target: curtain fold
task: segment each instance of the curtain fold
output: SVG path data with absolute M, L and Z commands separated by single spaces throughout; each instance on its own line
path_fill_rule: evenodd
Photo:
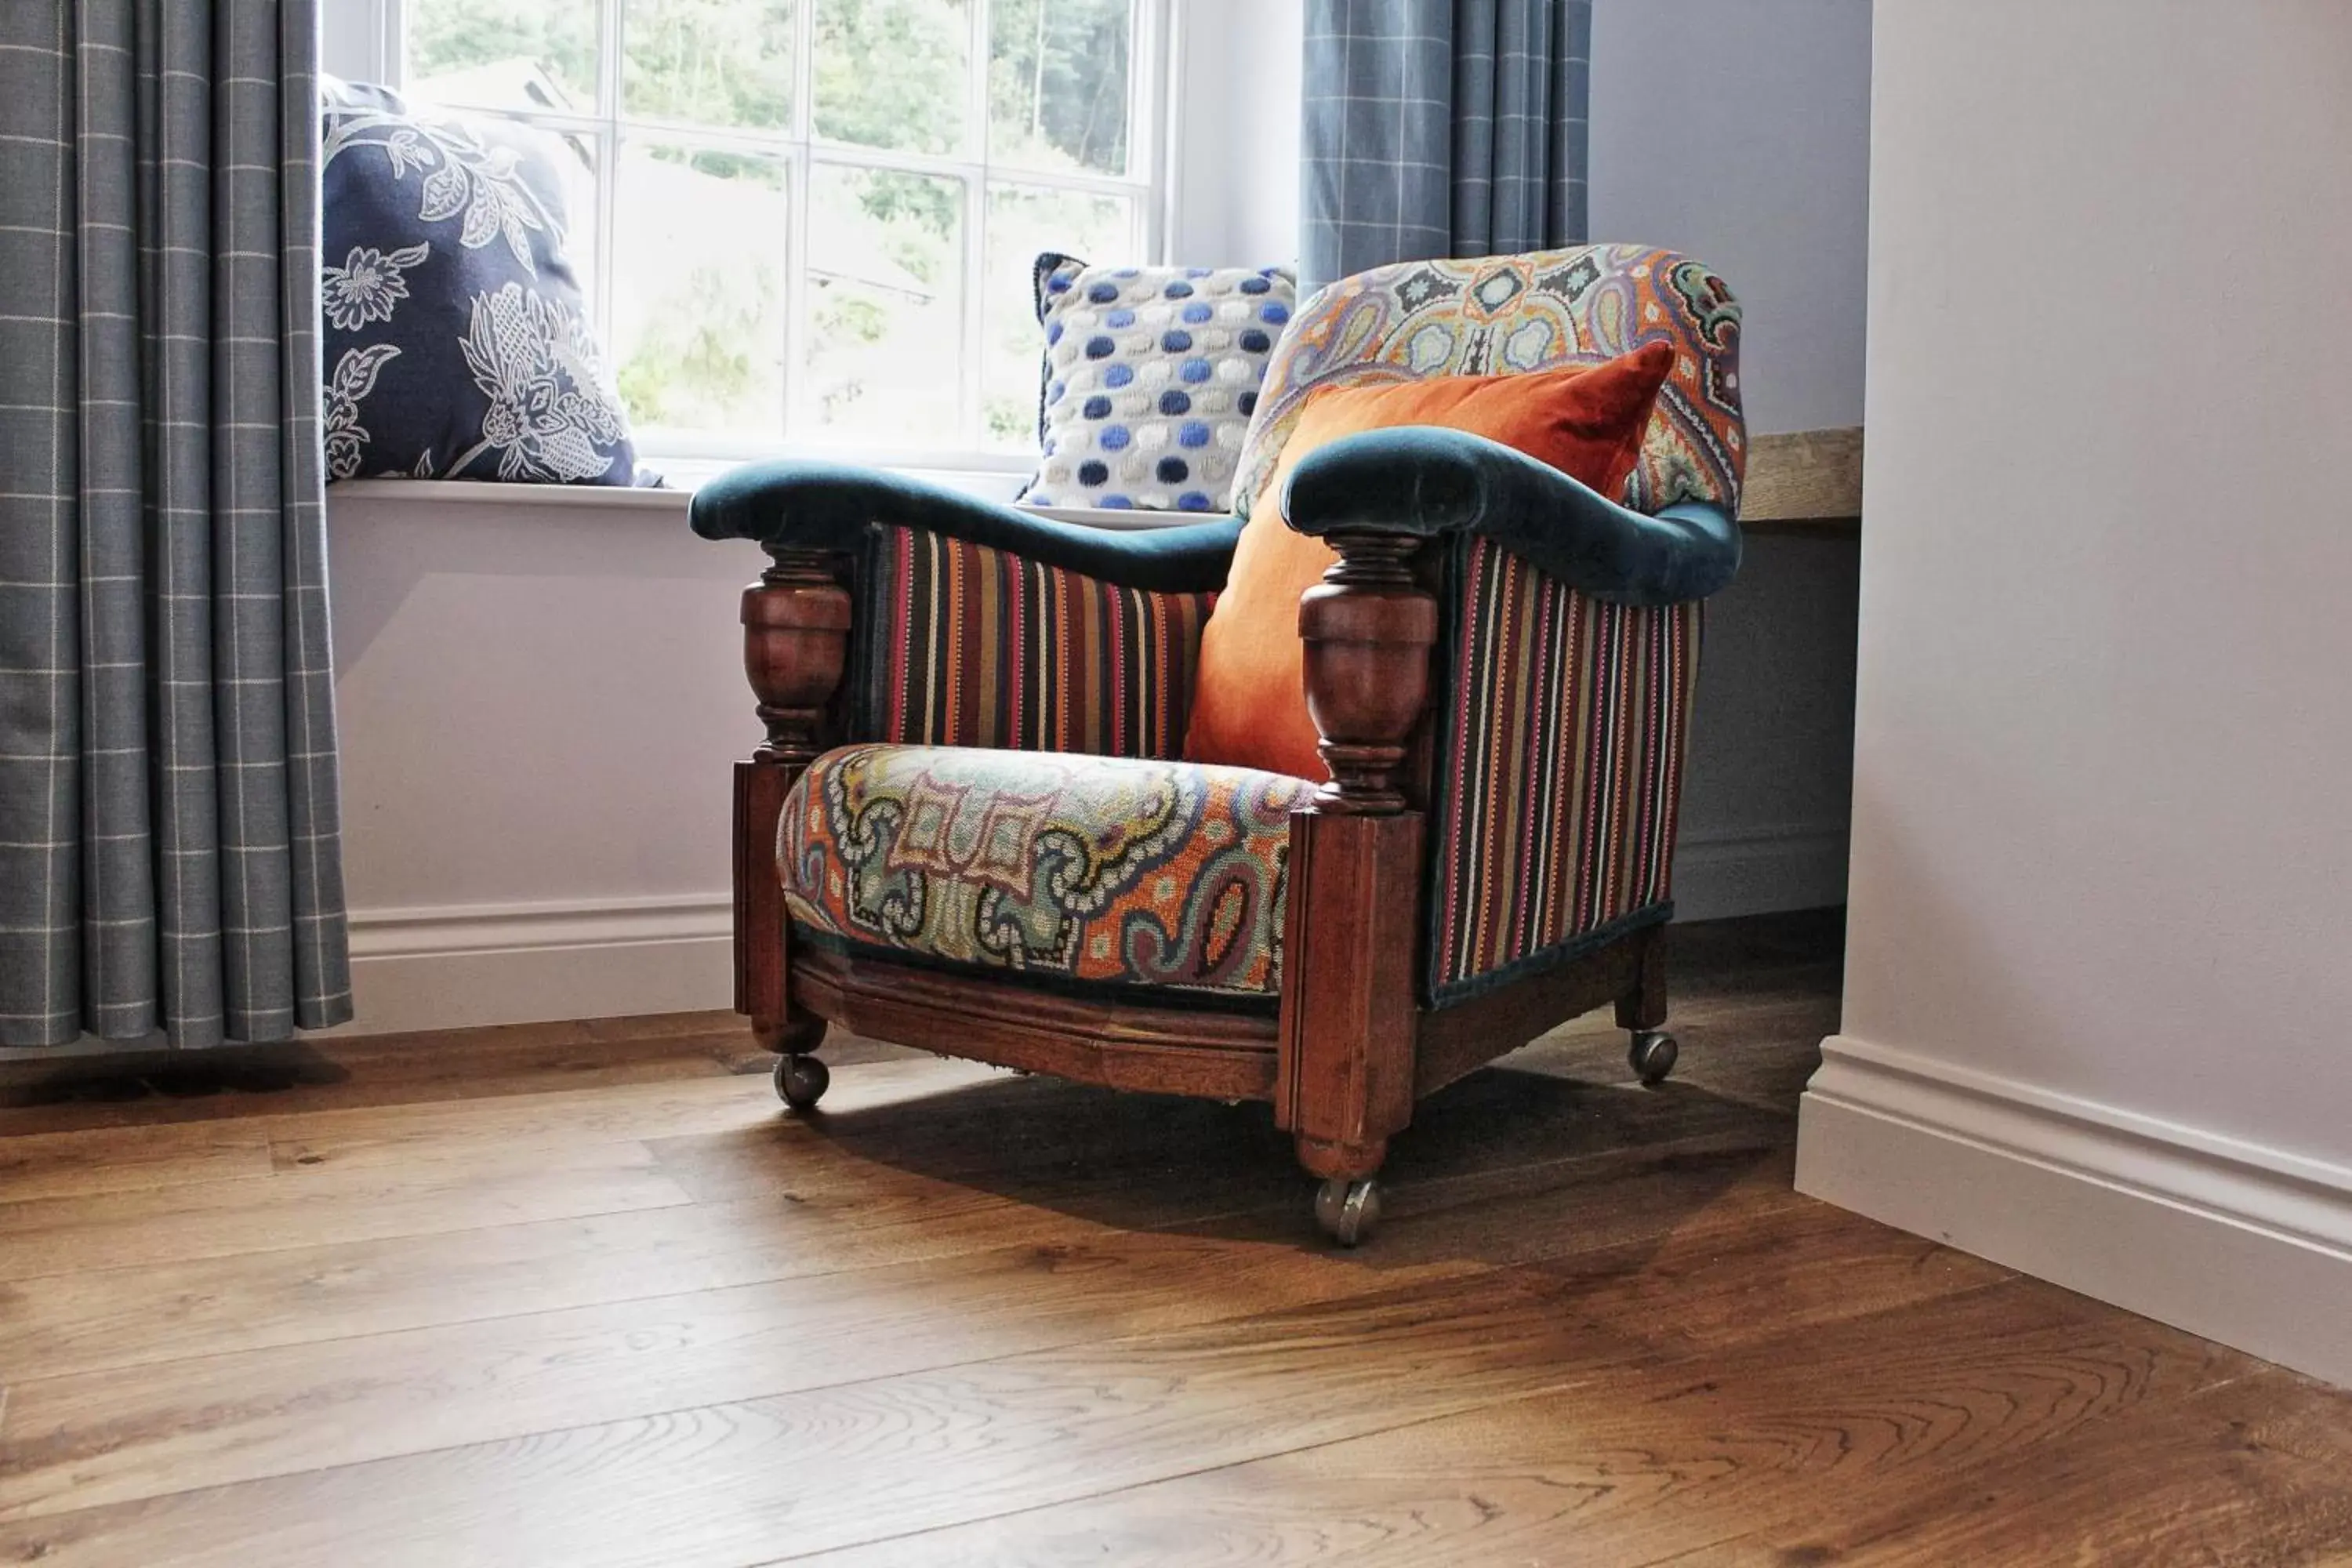
M 1430 257 L 1471 257 L 1573 245 L 1585 237 L 1591 0 L 1307 0 L 1301 173 L 1301 292 L 1371 266 Z
M 0 11 L 0 1047 L 147 1038 L 160 1027 L 175 1047 L 277 1039 L 350 1017 L 326 592 L 317 316 L 316 0 L 77 0 Z

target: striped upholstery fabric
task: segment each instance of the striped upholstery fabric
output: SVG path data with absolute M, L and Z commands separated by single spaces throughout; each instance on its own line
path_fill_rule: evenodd
M 1563 586 L 1488 541 L 1473 537 L 1457 549 L 1449 594 L 1459 630 L 1446 671 L 1438 778 L 1457 781 L 1433 803 L 1431 1000 L 1443 1005 L 1560 956 L 1603 931 L 1665 918 L 1689 704 L 1696 679 L 1702 615 L 1697 602 L 1654 609 L 1602 603 Z
M 1138 591 L 925 530 L 878 527 L 859 620 L 866 628 L 866 706 L 859 734 L 895 743 L 1077 752 L 1116 757 L 1173 758 L 1181 747 L 1202 628 L 1215 595 Z

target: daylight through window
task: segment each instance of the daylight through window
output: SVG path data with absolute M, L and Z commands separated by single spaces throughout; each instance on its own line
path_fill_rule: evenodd
M 1039 338 L 1029 301 L 1031 260 L 1048 247 L 1095 259 L 1150 259 L 1157 231 L 1156 124 L 1160 0 L 405 0 L 405 89 L 417 100 L 507 112 L 562 135 L 578 155 L 572 246 L 644 449 L 681 457 L 740 455 L 789 443 L 859 444 L 939 455 L 1034 447 Z

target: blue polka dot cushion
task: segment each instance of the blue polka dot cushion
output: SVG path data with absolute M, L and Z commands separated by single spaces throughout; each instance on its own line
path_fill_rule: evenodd
M 1040 416 L 1042 468 L 1022 499 L 1030 505 L 1217 512 L 1229 510 L 1238 457 L 1272 351 L 1295 307 L 1296 279 L 1290 268 L 1108 268 L 1050 252 L 1038 257 L 1034 274 L 1037 312 L 1046 338 Z

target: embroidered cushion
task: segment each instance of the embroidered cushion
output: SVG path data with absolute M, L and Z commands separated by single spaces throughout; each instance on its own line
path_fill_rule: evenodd
M 1400 262 L 1344 278 L 1318 290 L 1301 305 L 1295 329 L 1279 342 L 1242 458 L 1234 510 L 1245 515 L 1270 478 L 1307 397 L 1321 385 L 1548 370 L 1607 359 L 1650 342 L 1673 343 L 1678 356 L 1644 439 L 1643 455 L 1616 500 L 1646 513 L 1684 499 L 1713 501 L 1736 513 L 1746 454 L 1738 368 L 1741 310 L 1722 279 L 1699 260 L 1647 246 L 1601 244 L 1513 256 Z
M 593 336 L 567 244 L 566 164 L 579 161 L 562 139 L 504 119 L 412 110 L 393 91 L 330 81 L 322 88 L 321 299 L 327 461 L 331 479 L 362 475 L 629 485 L 637 479 L 635 454 L 625 415 Z
M 1159 761 L 947 747 L 861 745 L 830 751 L 811 765 L 785 801 L 779 837 L 779 868 L 790 916 L 802 934 L 824 942 L 913 956 L 954 966 L 1084 984 L 1146 985 L 1234 999 L 1270 999 L 1279 989 L 1288 815 L 1313 793 L 1304 781 L 1250 771 Z
M 1051 251 L 1038 257 L 1034 274 L 1037 313 L 1046 335 L 1040 418 L 1043 465 L 1023 500 L 1039 506 L 1221 511 L 1230 510 L 1237 460 L 1273 349 L 1295 307 L 1296 278 L 1289 268 L 1100 268 Z

